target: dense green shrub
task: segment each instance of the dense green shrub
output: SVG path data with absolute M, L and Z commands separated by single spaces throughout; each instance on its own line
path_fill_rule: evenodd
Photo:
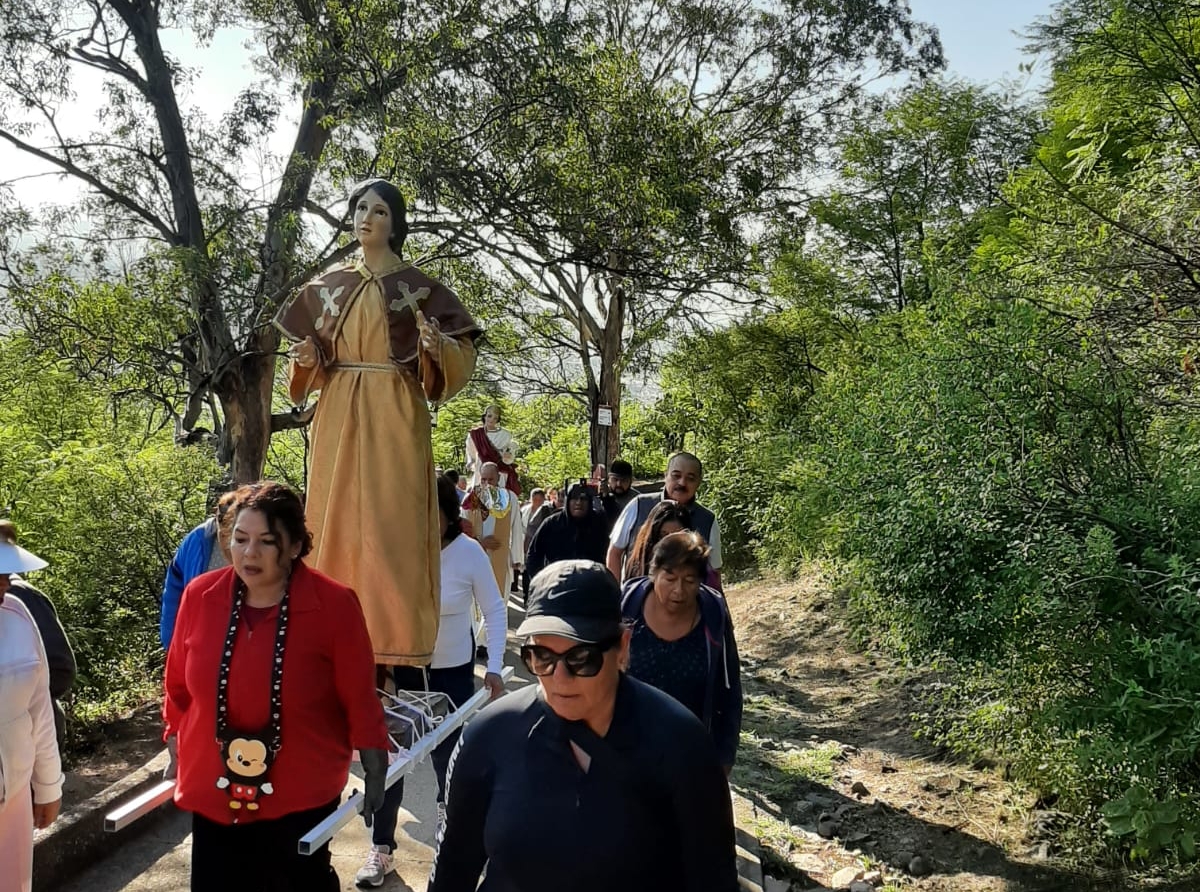
M 5 359 L 0 369 L 0 504 L 18 526 L 22 541 L 51 564 L 29 578 L 53 599 L 76 652 L 80 673 L 72 696 L 74 717 L 85 720 L 104 716 L 157 692 L 162 655 L 158 640 L 159 600 L 165 569 L 182 536 L 204 516 L 210 482 L 220 476 L 211 456 L 201 449 L 175 447 L 169 430 L 146 431 L 150 416 L 129 402 L 115 413 L 103 387 L 84 384 L 54 359 L 32 352 L 20 338 L 12 335 L 0 344 Z
M 813 538 L 801 548 L 826 547 L 858 567 L 861 582 L 853 603 L 860 625 L 915 661 L 953 666 L 956 684 L 944 690 L 927 721 L 940 740 L 961 751 L 998 750 L 1013 759 L 1015 770 L 1078 811 L 1112 803 L 1114 828 L 1138 808 L 1136 849 L 1144 854 L 1166 846 L 1186 847 L 1198 816 L 1192 807 L 1175 807 L 1200 789 L 1200 718 L 1200 573 L 1195 566 L 1200 503 L 1194 426 L 1187 413 L 1156 401 L 1136 379 L 1105 367 L 1081 336 L 1074 341 L 1045 313 L 1027 304 L 998 304 L 961 297 L 951 309 L 911 309 L 865 336 L 863 361 L 834 372 L 817 402 L 808 457 L 795 465 L 805 524 L 793 531 Z

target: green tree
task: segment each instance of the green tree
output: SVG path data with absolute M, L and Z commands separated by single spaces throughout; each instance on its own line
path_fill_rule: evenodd
M 1200 288 L 1200 275 L 1191 234 L 1198 210 L 1194 155 L 1200 147 L 1200 107 L 1196 103 L 1196 65 L 1200 57 L 1194 4 L 1145 0 L 1074 0 L 1064 3 L 1036 30 L 1036 46 L 1050 53 L 1055 62 L 1047 129 L 1033 165 L 1004 191 L 1015 219 L 990 245 L 989 259 L 1006 277 L 1013 294 L 1046 304 L 1048 295 L 1064 296 L 1052 304 L 1064 321 L 1091 327 L 1093 348 L 1140 380 L 1159 400 L 1192 402 L 1197 344 L 1194 322 Z
M 208 450 L 176 448 L 169 430 L 154 430 L 147 406 L 131 400 L 115 400 L 106 388 L 80 380 L 70 362 L 38 350 L 25 335 L 6 335 L 0 343 L 0 510 L 15 522 L 26 545 L 51 563 L 32 578 L 55 602 L 78 659 L 79 675 L 73 694 L 72 716 L 85 721 L 106 716 L 157 695 L 162 655 L 158 643 L 158 604 L 165 568 L 182 536 L 204 516 L 210 481 L 219 473 Z
M 868 69 L 887 74 L 932 71 L 942 64 L 936 36 L 895 3 L 821 4 L 773 2 L 753 6 L 722 0 L 663 5 L 642 0 L 598 0 L 568 7 L 561 18 L 541 20 L 563 37 L 528 67 L 495 66 L 506 52 L 483 57 L 473 103 L 449 102 L 404 114 L 424 113 L 448 135 L 430 151 L 401 132 L 391 145 L 399 168 L 417 171 L 415 188 L 446 208 L 446 226 L 462 244 L 477 245 L 500 270 L 507 315 L 520 350 L 509 357 L 511 377 L 533 390 L 572 394 L 588 408 L 592 462 L 617 454 L 623 373 L 650 365 L 652 344 L 680 327 L 698 323 L 713 304 L 730 301 L 761 269 L 748 232 L 774 217 L 786 217 L 800 197 L 799 180 L 823 135 L 815 120 L 838 115 L 862 86 Z M 600 404 L 613 407 L 614 424 L 606 433 L 595 424 Z M 446 87 L 457 98 L 467 89 L 456 81 Z
M 335 197 L 344 182 L 377 170 L 363 144 L 389 98 L 457 69 L 498 35 L 522 35 L 521 11 L 483 21 L 481 7 L 379 2 L 252 0 L 227 4 L 109 0 L 35 2 L 14 0 L 0 9 L 0 139 L 75 181 L 87 195 L 77 206 L 88 218 L 97 267 L 109 260 L 105 239 L 134 240 L 145 259 L 130 268 L 139 297 L 150 297 L 157 274 L 165 270 L 177 286 L 161 312 L 183 312 L 170 337 L 149 346 L 144 360 L 178 383 L 164 408 L 175 415 L 181 432 L 191 431 L 207 408 L 235 480 L 260 477 L 270 433 L 296 423 L 288 413 L 271 416 L 279 335 L 268 322 L 279 302 L 310 273 L 349 249 L 338 245 L 342 211 Z M 168 55 L 164 32 L 179 28 L 200 46 L 228 26 L 254 32 L 260 82 L 245 91 L 220 121 L 209 120 L 187 101 L 191 74 Z M 302 99 L 292 147 L 268 186 L 247 187 L 243 169 L 280 117 L 281 82 Z M 29 293 L 47 260 L 15 253 L 16 239 L 30 216 L 10 212 L 4 237 L 10 285 Z M 101 80 L 107 97 L 93 126 L 65 119 L 63 110 L 79 77 Z M 53 232 L 53 264 L 79 262 L 60 246 L 70 232 Z M 334 237 L 321 247 L 313 220 L 333 225 Z M 70 319 L 71 327 L 82 336 L 86 328 Z
M 837 180 L 832 190 L 815 201 L 812 211 L 821 237 L 818 255 L 832 258 L 851 304 L 869 313 L 902 309 L 911 302 L 931 300 L 936 286 L 934 276 L 965 262 L 978 238 L 980 225 L 1011 172 L 1027 160 L 1037 122 L 1031 108 L 1017 100 L 981 87 L 950 81 L 935 80 L 908 87 L 893 96 L 869 98 L 838 139 Z

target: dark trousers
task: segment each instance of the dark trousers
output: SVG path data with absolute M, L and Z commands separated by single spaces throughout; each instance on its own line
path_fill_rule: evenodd
M 308 856 L 298 854 L 298 840 L 338 807 L 339 799 L 324 806 L 271 819 L 228 825 L 220 824 L 193 813 L 190 892 L 340 892 L 341 885 L 332 864 L 328 845 Z
M 404 690 L 439 692 L 446 694 L 456 708 L 472 696 L 475 690 L 474 661 L 454 667 L 444 668 L 428 668 L 404 666 L 394 667 L 394 677 L 397 689 Z M 397 846 L 395 835 L 399 810 L 403 800 L 404 780 L 402 776 L 385 794 L 383 805 L 374 815 L 372 829 L 372 841 L 374 845 L 388 845 L 393 852 Z M 455 731 L 430 754 L 437 782 L 437 802 L 444 801 L 445 783 L 448 766 L 454 747 L 460 735 L 460 731 Z

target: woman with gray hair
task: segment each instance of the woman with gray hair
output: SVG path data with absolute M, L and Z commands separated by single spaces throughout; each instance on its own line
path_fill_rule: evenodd
M 739 658 L 730 615 L 723 595 L 703 582 L 708 566 L 710 548 L 698 532 L 684 530 L 664 536 L 652 550 L 648 576 L 628 580 L 623 587 L 622 614 L 632 626 L 629 674 L 671 695 L 705 724 L 712 736 L 727 776 L 732 769 L 738 745 L 743 708 Z

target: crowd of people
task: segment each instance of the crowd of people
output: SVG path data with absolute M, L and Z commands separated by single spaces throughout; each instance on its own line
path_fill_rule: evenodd
M 492 405 L 466 437 L 464 473 L 433 468 L 429 404 L 452 397 L 472 374 L 479 329 L 451 291 L 399 258 L 407 228 L 403 196 L 391 183 L 371 179 L 354 190 L 349 207 L 362 255 L 315 278 L 281 309 L 275 322 L 292 340 L 289 390 L 299 403 L 318 390 L 307 493 L 268 480 L 244 485 L 216 499 L 211 516 L 185 536 L 166 572 L 158 627 L 165 659 L 163 718 L 175 804 L 192 816 L 191 890 L 334 890 L 341 888 L 326 846 L 307 856 L 297 854 L 297 839 L 338 807 L 356 754 L 364 777 L 363 814 L 373 837 L 356 882 L 380 887 L 393 869 L 403 782 L 386 787 L 387 765 L 402 755 L 389 735 L 381 694 L 387 689 L 441 693 L 457 708 L 475 692 L 477 660 L 492 703 L 435 749 L 437 851 L 429 888 L 435 892 L 523 892 L 535 889 L 732 892 L 738 887 L 728 777 L 736 757 L 742 702 L 736 641 L 722 591 L 720 522 L 695 500 L 704 476 L 700 458 L 680 451 L 669 459 L 662 488 L 639 493 L 627 460 L 552 488 L 532 487 L 524 504 L 516 443 Z M 32 831 L 54 822 L 61 802 L 63 713 L 55 705 L 71 684 L 76 667 L 51 602 L 21 576 L 47 564 L 17 544 L 15 527 L 0 521 L 0 892 L 31 889 Z M 511 593 L 523 596 L 519 657 L 536 682 L 505 696 L 501 679 Z
M 694 500 L 704 472 L 698 457 L 682 452 L 670 458 L 662 490 L 638 493 L 628 463 L 616 460 L 603 480 L 583 479 L 557 489 L 532 488 L 524 505 L 488 460 L 471 469 L 477 484 L 450 470 L 434 477 L 440 549 L 439 618 L 431 659 L 423 666 L 388 664 L 387 681 L 397 689 L 441 692 L 458 705 L 474 692 L 477 652 L 486 660 L 483 683 L 497 700 L 508 624 L 504 593 L 523 592 L 525 621 L 516 629 L 522 661 L 538 682 L 472 721 L 450 772 L 457 733 L 434 751 L 439 849 L 431 890 L 474 889 L 487 864 L 483 889 L 524 889 L 523 870 L 553 884 L 575 876 L 575 888 L 641 888 L 636 877 L 688 877 L 680 889 L 732 889 L 723 858 L 732 829 L 727 791 L 704 766 L 730 774 L 741 722 L 741 685 L 733 626 L 720 589 L 719 522 Z M 313 856 L 297 856 L 295 840 L 337 807 L 356 750 L 364 770 L 372 845 L 356 878 L 361 886 L 379 886 L 393 869 L 403 781 L 384 789 L 390 746 L 377 693 L 379 660 L 359 597 L 352 588 L 307 564 L 314 541 L 300 496 L 280 483 L 261 482 L 221 495 L 209 517 L 183 539 L 164 577 L 160 635 L 166 653 L 164 719 L 177 805 L 193 814 L 193 890 L 228 889 L 227 858 L 259 865 L 253 889 L 338 889 L 327 848 Z M 63 713 L 57 705 L 75 676 L 72 651 L 49 599 L 20 576 L 46 564 L 17 545 L 13 524 L 0 521 L 0 729 L 20 715 L 28 719 L 27 740 L 0 734 L 5 795 L 0 815 L 0 863 L 28 877 L 33 829 L 53 822 L 60 802 Z M 563 811 L 535 869 L 523 862 L 522 817 L 534 803 L 545 814 Z M 581 819 L 573 805 L 587 789 L 594 809 Z M 615 861 L 604 854 L 609 846 L 627 846 L 629 857 Z M 687 842 L 677 861 L 661 857 L 679 839 Z M 591 780 L 602 771 L 620 780 L 616 786 Z

